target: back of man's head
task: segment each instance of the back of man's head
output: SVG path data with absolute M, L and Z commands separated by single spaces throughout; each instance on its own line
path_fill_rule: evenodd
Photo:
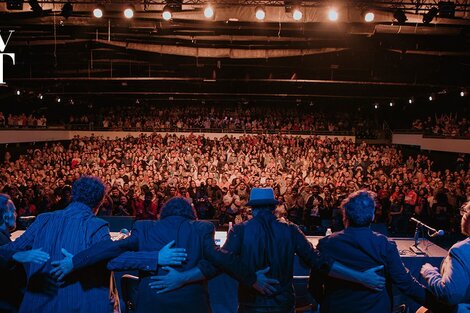
M 98 207 L 103 198 L 105 194 L 105 186 L 103 182 L 99 178 L 91 176 L 83 176 L 74 182 L 72 189 L 72 201 L 82 203 L 92 208 Z
M 168 217 L 173 216 L 179 216 L 187 218 L 193 220 L 197 220 L 197 215 L 194 209 L 187 200 L 181 197 L 173 197 L 164 204 L 161 210 L 160 219 L 162 220 Z
M 342 202 L 341 206 L 343 210 L 343 213 L 348 221 L 350 226 L 355 227 L 366 227 L 370 225 L 374 218 L 375 208 L 375 202 L 376 194 L 373 192 L 364 190 L 360 190 L 351 194 Z
M 1 193 L 0 194 L 0 227 L 4 227 L 4 226 L 8 229 L 14 229 L 16 226 L 16 208 L 9 195 Z

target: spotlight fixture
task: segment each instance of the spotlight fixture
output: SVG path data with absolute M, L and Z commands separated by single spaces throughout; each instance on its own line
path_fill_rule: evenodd
M 298 0 L 284 0 L 285 12 L 288 13 L 292 13 L 293 10 L 295 6 L 299 5 Z
M 379 107 L 379 106 L 376 102 L 374 105 L 374 109 L 378 109 Z
M 464 90 L 460 91 L 460 97 L 464 97 L 466 94 Z
M 206 6 L 204 10 L 204 14 L 205 18 L 211 19 L 214 15 L 214 9 L 211 5 L 207 5 L 209 6 Z
M 67 19 L 71 16 L 72 16 L 73 12 L 73 7 L 72 3 L 68 2 L 64 4 L 61 10 L 61 15 Z
M 375 14 L 374 13 L 369 11 L 370 12 L 366 12 L 364 15 L 364 18 L 365 22 L 370 22 L 374 21 L 375 17 Z
M 41 94 L 39 94 L 38 97 L 39 100 L 43 100 L 44 96 Z
M 332 8 L 328 10 L 328 19 L 331 21 L 337 21 L 339 16 L 338 11 L 336 9 Z
M 423 22 L 424 24 L 428 24 L 436 17 L 439 12 L 438 8 L 436 7 L 432 7 L 427 13 L 423 15 Z
M 293 9 L 292 14 L 294 20 L 299 21 L 302 19 L 303 15 L 302 10 L 301 12 L 300 7 L 297 7 Z
M 23 0 L 6 0 L 6 5 L 8 10 L 22 10 L 23 8 Z
M 61 98 L 59 97 L 57 97 L 56 100 L 57 103 L 60 103 L 61 102 Z
M 128 6 L 124 9 L 123 13 L 124 17 L 128 19 L 129 19 L 133 18 L 134 14 L 134 7 L 132 6 Z
M 42 8 L 39 4 L 37 0 L 29 0 L 28 2 L 31 8 L 31 9 L 34 13 L 41 14 L 43 13 L 43 9 Z
M 163 8 L 162 17 L 165 21 L 168 21 L 172 19 L 172 11 L 171 7 L 167 5 Z
M 412 104 L 413 103 L 413 99 L 411 97 L 408 101 L 409 104 Z
M 104 12 L 102 8 L 100 7 L 96 7 L 93 11 L 93 16 L 96 18 L 102 18 L 104 14 L 103 12 Z
M 405 13 L 403 9 L 398 9 L 394 12 L 393 16 L 396 21 L 400 24 L 404 24 L 408 20 Z
M 21 90 L 17 89 L 19 90 L 16 90 L 16 95 L 19 96 L 21 95 Z
M 389 106 L 391 107 L 395 106 L 394 105 L 393 101 L 390 101 Z
M 439 12 L 439 16 L 443 18 L 453 18 L 455 17 L 456 3 L 451 1 L 439 1 L 438 4 Z
M 255 15 L 257 20 L 264 20 L 266 16 L 266 13 L 263 7 L 259 7 L 259 5 L 256 9 Z
M 431 94 L 428 99 L 430 100 L 428 101 L 432 101 L 436 99 L 435 98 L 434 94 Z

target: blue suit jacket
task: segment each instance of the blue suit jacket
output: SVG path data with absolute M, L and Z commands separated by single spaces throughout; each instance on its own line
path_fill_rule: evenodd
M 236 258 L 228 254 L 216 251 L 214 240 L 214 227 L 212 223 L 201 221 L 195 221 L 179 216 L 171 216 L 159 221 L 140 221 L 136 222 L 130 236 L 126 239 L 113 242 L 109 240 L 99 243 L 93 247 L 76 255 L 73 260 L 75 269 L 80 269 L 100 261 L 115 258 L 108 263 L 108 269 L 123 270 L 137 269 L 141 271 L 140 275 L 141 279 L 139 287 L 136 308 L 137 312 L 169 312 L 173 313 L 202 312 L 209 313 L 209 305 L 207 287 L 206 282 L 199 282 L 188 284 L 177 290 L 163 294 L 158 294 L 148 286 L 151 275 L 166 275 L 165 271 L 158 267 L 158 251 L 170 241 L 176 240 L 176 247 L 185 247 L 188 255 L 187 261 L 176 270 L 183 271 L 198 266 L 206 277 L 213 277 L 218 272 L 212 265 L 212 262 L 242 280 L 246 284 L 252 285 L 256 279 L 254 272 L 248 272 L 243 264 Z
M 440 299 L 453 305 L 461 303 L 470 303 L 470 270 L 469 266 L 470 262 L 470 238 L 461 241 L 452 246 L 447 257 L 443 260 L 440 273 L 437 269 L 426 270 L 424 274 L 429 289 Z
M 426 297 L 426 289 L 415 280 L 408 272 L 401 260 L 395 243 L 383 235 L 376 233 L 365 227 L 349 227 L 343 231 L 335 233 L 320 240 L 317 247 L 321 254 L 340 262 L 351 269 L 362 271 L 381 265 L 385 265 L 385 273 L 389 287 L 380 292 L 375 292 L 360 285 L 329 277 L 325 278 L 323 299 L 319 299 L 321 303 L 321 312 L 337 312 L 360 313 L 392 312 L 392 306 L 391 283 L 393 283 L 405 294 L 411 297 L 419 303 L 423 304 Z M 311 283 L 322 283 L 317 279 L 311 279 Z
M 64 210 L 39 215 L 34 223 L 15 241 L 0 248 L 0 254 L 7 258 L 11 257 L 12 252 L 41 248 L 51 256 L 50 261 L 42 265 L 32 264 L 26 267 L 28 282 L 26 292 L 19 312 L 43 313 L 70 312 L 112 312 L 112 305 L 109 295 L 110 274 L 103 264 L 99 264 L 84 271 L 78 272 L 68 277 L 64 283 L 56 283 L 49 274 L 51 268 L 51 261 L 63 259 L 61 248 L 67 249 L 70 253 L 75 254 L 92 245 L 109 237 L 109 229 L 106 222 L 96 217 L 88 206 L 74 201 Z

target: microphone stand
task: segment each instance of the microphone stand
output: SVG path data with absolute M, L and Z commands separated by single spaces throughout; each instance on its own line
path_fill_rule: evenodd
M 418 222 L 415 229 L 414 238 L 414 244 L 409 247 L 410 250 L 417 255 L 425 255 L 426 253 L 419 248 L 419 235 L 422 230 L 421 227 L 423 226 L 419 223 Z
M 423 249 L 422 251 L 419 247 L 419 235 L 421 228 L 421 224 L 417 223 L 416 226 L 415 230 L 414 239 L 415 240 L 414 244 L 410 246 L 410 250 L 413 251 L 414 254 L 420 254 L 418 255 L 424 254 Z

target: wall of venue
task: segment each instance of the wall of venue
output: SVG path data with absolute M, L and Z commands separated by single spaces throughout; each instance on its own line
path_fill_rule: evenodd
M 122 138 L 130 136 L 137 137 L 143 134 L 149 135 L 153 132 L 140 132 L 118 131 L 87 131 L 65 130 L 2 130 L 0 133 L 0 144 L 16 143 L 37 142 L 68 140 L 70 140 L 77 135 L 82 137 L 97 136 L 109 139 Z M 198 135 L 203 135 L 207 138 L 220 138 L 226 136 L 240 137 L 246 135 L 256 135 L 254 134 L 232 133 L 207 133 L 199 132 L 201 133 L 194 133 Z M 319 135 L 319 137 L 326 138 L 335 138 L 352 140 L 354 143 L 356 140 L 355 136 L 336 135 Z M 186 136 L 191 133 L 185 132 L 161 132 L 161 134 L 173 134 Z M 294 136 L 306 137 L 310 137 L 314 135 L 296 135 Z
M 394 133 L 392 139 L 393 144 L 414 146 L 418 146 L 421 150 L 425 150 L 446 152 L 465 153 L 470 154 L 470 138 L 452 138 L 446 137 L 442 138 L 434 137 L 429 137 L 422 134 L 404 134 Z

